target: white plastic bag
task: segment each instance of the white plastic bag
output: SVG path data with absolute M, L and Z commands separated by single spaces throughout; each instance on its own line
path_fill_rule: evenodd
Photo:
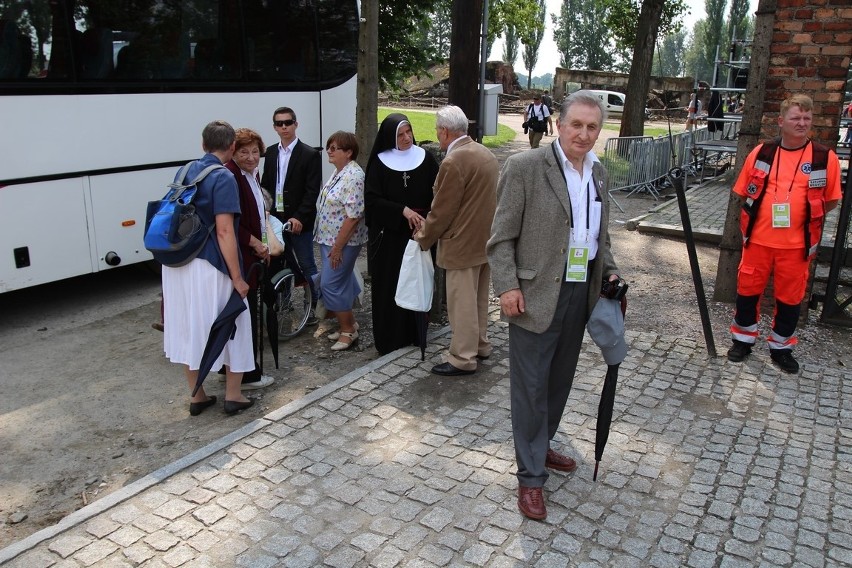
M 409 240 L 403 256 L 395 297 L 395 302 L 399 307 L 413 311 L 428 312 L 431 308 L 434 284 L 434 269 L 430 251 L 422 251 L 416 240 Z

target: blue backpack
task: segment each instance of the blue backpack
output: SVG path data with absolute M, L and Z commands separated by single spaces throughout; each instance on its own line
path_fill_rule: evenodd
M 188 183 L 184 183 L 188 169 L 196 162 L 190 162 L 181 168 L 174 182 L 168 185 L 169 190 L 161 200 L 148 202 L 144 236 L 144 247 L 153 254 L 155 260 L 166 266 L 179 267 L 188 264 L 200 253 L 215 226 L 207 227 L 197 212 L 193 200 L 198 190 L 198 185 L 211 171 L 225 167 L 220 164 L 211 165 L 201 171 L 195 179 Z

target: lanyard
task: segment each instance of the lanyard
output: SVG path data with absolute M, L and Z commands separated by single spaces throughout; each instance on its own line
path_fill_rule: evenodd
M 320 202 L 317 208 L 318 212 L 319 211 L 323 210 L 328 199 L 328 197 L 331 191 L 340 181 L 342 177 L 342 168 L 340 172 L 339 172 L 331 179 L 326 184 L 321 191 L 320 196 Z
M 593 176 L 590 175 L 589 181 L 587 182 L 586 189 L 587 194 L 586 207 L 586 214 L 585 218 L 586 224 L 586 237 L 587 239 L 590 231 L 589 217 L 592 188 L 590 187 Z M 550 145 L 557 163 L 559 164 L 566 184 L 566 193 L 568 189 L 568 179 L 565 172 L 565 168 L 558 154 L 554 145 Z M 572 229 L 573 227 L 573 205 L 572 207 Z M 570 194 L 569 192 L 568 195 L 569 203 L 571 203 Z
M 786 196 L 784 200 L 784 203 L 788 202 L 792 191 L 796 176 L 797 176 L 805 151 L 810 143 L 809 139 L 801 150 L 798 160 L 794 169 L 790 185 L 787 190 Z M 774 169 L 776 170 L 775 190 L 773 198 L 773 202 L 777 202 L 778 178 L 781 163 L 780 152 L 776 152 L 775 160 L 778 167 Z M 784 148 L 779 146 L 782 151 Z

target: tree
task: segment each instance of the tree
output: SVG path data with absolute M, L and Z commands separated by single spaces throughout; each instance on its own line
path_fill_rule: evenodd
M 620 137 L 642 135 L 644 128 L 644 111 L 650 80 L 654 49 L 664 5 L 666 0 L 644 0 L 639 16 L 635 38 L 635 44 L 630 72 L 630 78 L 625 100 L 624 112 L 622 118 L 620 133 Z
M 597 0 L 606 6 L 606 25 L 611 29 L 611 37 L 615 40 L 617 48 L 634 50 L 639 35 L 646 34 L 649 30 L 645 28 L 640 20 L 641 14 L 641 9 L 645 7 L 644 1 L 640 5 L 639 0 Z M 658 27 L 654 33 L 663 35 L 681 29 L 680 21 L 681 15 L 688 8 L 683 0 L 663 0 L 662 11 L 659 18 Z
M 395 87 L 408 77 L 422 73 L 437 56 L 435 46 L 426 44 L 413 30 L 423 31 L 429 29 L 430 15 L 436 6 L 436 0 L 420 0 L 416 3 L 403 0 L 383 0 L 379 7 L 379 21 L 378 64 L 380 88 Z
M 429 16 L 429 20 L 430 24 L 426 33 L 426 37 L 428 44 L 432 46 L 436 57 L 441 61 L 445 60 L 449 57 L 451 28 L 452 24 L 451 19 L 451 10 L 452 4 L 451 0 L 437 0 L 434 9 Z
M 478 130 L 479 104 L 478 88 L 480 61 L 480 44 L 483 9 L 483 0 L 453 0 L 452 11 L 452 31 L 448 96 L 450 104 L 460 107 L 470 121 L 469 134 L 475 138 Z
M 760 0 L 758 6 L 748 80 L 745 96 L 745 106 L 738 138 L 736 160 L 734 171 L 738 175 L 748 154 L 758 144 L 760 136 L 767 77 L 777 0 Z M 736 296 L 737 270 L 741 256 L 742 239 L 739 224 L 741 200 L 731 193 L 726 214 L 726 220 L 721 243 L 713 299 L 717 301 L 733 302 Z
M 379 82 L 378 48 L 379 22 L 379 0 L 361 0 L 361 18 L 359 28 L 359 50 L 357 64 L 358 73 L 357 77 L 356 134 L 359 145 L 363 150 L 359 154 L 359 164 L 364 168 L 369 157 L 367 149 L 371 147 L 377 131 L 378 86 Z
M 524 46 L 524 50 L 522 56 L 525 67 L 528 71 L 527 85 L 527 89 L 531 89 L 532 79 L 532 72 L 537 63 L 539 48 L 544 36 L 544 27 L 542 27 L 529 36 L 526 36 L 520 39 Z M 539 4 L 539 20 L 543 22 L 546 16 L 546 4 L 545 0 L 538 0 Z
M 654 61 L 653 74 L 659 76 L 680 77 L 686 74 L 686 70 L 684 56 L 686 41 L 686 33 L 682 29 L 665 35 L 659 45 L 659 50 Z
M 601 0 L 607 7 L 607 24 L 611 29 L 618 47 L 633 46 L 633 56 L 631 61 L 630 76 L 622 119 L 620 136 L 633 136 L 642 135 L 644 128 L 644 112 L 650 81 L 655 45 L 658 34 L 664 34 L 680 29 L 679 16 L 686 7 L 683 0 L 642 0 L 641 8 L 631 1 L 617 0 Z
M 538 10 L 538 0 L 489 0 L 489 14 L 486 41 L 487 51 L 490 55 L 490 48 L 498 36 L 504 32 L 507 26 L 512 25 L 517 38 L 529 36 L 535 29 L 544 28 L 544 19 L 539 19 Z
M 505 39 L 504 44 L 503 61 L 508 64 L 514 66 L 516 60 L 518 55 L 520 41 L 515 28 L 512 24 L 507 24 L 505 29 L 504 38 Z
M 725 55 L 724 51 L 728 41 L 723 40 L 722 33 L 724 25 L 724 9 L 726 4 L 726 0 L 705 0 L 705 9 L 707 16 L 705 22 L 705 31 L 703 51 L 703 59 L 706 64 L 708 71 L 706 78 L 708 81 L 712 79 L 718 52 L 721 58 Z
M 560 63 L 562 67 L 579 69 L 612 70 L 616 61 L 612 40 L 612 35 L 606 23 L 607 6 L 600 0 L 563 0 L 560 15 L 550 14 L 554 27 L 554 36 L 560 55 Z

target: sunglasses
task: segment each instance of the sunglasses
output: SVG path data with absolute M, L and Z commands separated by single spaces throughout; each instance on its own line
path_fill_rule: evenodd
M 292 119 L 288 119 L 284 120 L 274 120 L 273 123 L 275 127 L 290 126 L 292 126 L 296 121 Z

